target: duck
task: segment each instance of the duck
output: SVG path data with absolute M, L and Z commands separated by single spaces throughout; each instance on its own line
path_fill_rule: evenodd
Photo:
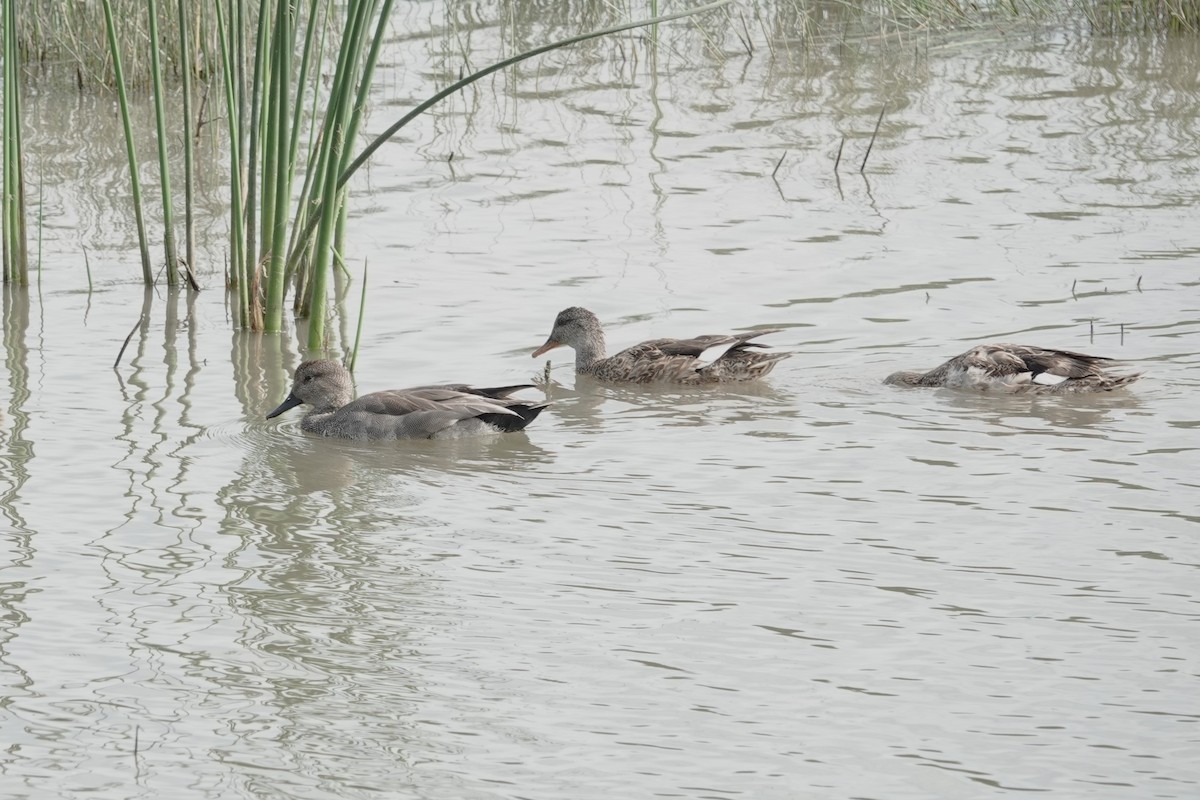
M 891 385 L 917 387 L 940 387 L 1014 393 L 1045 394 L 1090 393 L 1111 391 L 1128 385 L 1141 377 L 1141 373 L 1117 373 L 1109 369 L 1118 360 L 1068 351 L 1005 343 L 980 344 L 929 371 L 899 371 L 888 376 L 883 383 Z
M 350 372 L 339 362 L 324 359 L 305 361 L 296 369 L 292 388 L 286 399 L 265 417 L 270 420 L 303 403 L 311 407 L 300 421 L 302 431 L 321 436 L 355 440 L 441 439 L 524 430 L 549 404 L 510 399 L 509 395 L 521 389 L 535 388 L 531 383 L 479 389 L 466 384 L 444 384 L 374 392 L 355 399 Z
M 660 338 L 644 341 L 606 358 L 605 336 L 600 321 L 594 313 L 582 307 L 570 307 L 558 313 L 547 341 L 532 353 L 534 359 L 560 346 L 569 346 L 576 352 L 575 367 L 577 374 L 589 375 L 603 382 L 640 384 L 660 382 L 682 385 L 703 385 L 742 382 L 764 377 L 782 360 L 790 356 L 788 352 L 762 352 L 763 345 L 753 340 L 761 336 L 778 332 L 783 329 L 760 329 L 734 334 L 704 335 L 689 339 Z

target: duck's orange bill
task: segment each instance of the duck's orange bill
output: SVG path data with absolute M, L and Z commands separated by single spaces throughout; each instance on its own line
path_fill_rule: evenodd
M 546 343 L 532 353 L 532 357 L 535 358 L 544 354 L 555 348 L 562 346 L 562 343 L 552 339 L 548 339 Z

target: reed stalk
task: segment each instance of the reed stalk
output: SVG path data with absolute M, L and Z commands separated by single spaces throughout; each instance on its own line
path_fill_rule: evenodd
M 222 2 L 215 2 L 215 8 L 218 31 L 219 54 L 221 59 L 223 80 L 222 85 L 226 109 L 230 166 L 230 246 L 228 282 L 238 295 L 234 304 L 237 326 L 246 330 L 254 327 L 249 313 L 250 303 L 250 283 L 247 279 L 247 255 L 244 248 L 246 239 L 243 197 L 244 177 L 244 152 L 240 108 L 241 110 L 238 58 L 239 15 L 234 13 L 233 2 L 228 0 L 231 20 L 227 22 Z
M 323 12 L 328 12 L 329 4 L 317 5 L 321 0 L 312 0 L 298 79 L 299 86 L 312 86 L 308 78 L 310 70 L 316 74 L 321 74 L 326 48 L 324 34 L 329 30 Z M 320 97 L 316 91 L 311 91 L 309 104 L 302 103 L 298 96 L 294 111 L 292 147 L 289 156 L 289 163 L 296 163 L 301 132 L 306 126 L 302 125 L 302 115 L 307 107 L 311 119 L 317 119 Z M 307 292 L 307 276 L 304 272 L 295 270 L 293 262 L 289 260 L 285 267 L 285 275 L 293 281 L 297 308 Z M 299 230 L 303 229 L 307 218 L 308 202 L 300 200 L 290 232 L 286 253 L 293 253 Z M 299 196 L 303 198 L 311 197 L 316 170 L 309 169 L 304 171 L 304 178 Z M 318 126 L 309 125 L 306 152 L 311 153 L 315 151 L 315 144 L 318 134 Z
M 15 7 L 12 2 L 5 2 L 3 14 L 3 104 L 4 108 L 2 228 L 3 248 L 3 282 L 28 286 L 28 264 L 25 213 L 25 193 L 21 134 L 20 65 Z
M 310 350 L 322 349 L 325 337 L 324 324 L 329 270 L 334 253 L 334 243 L 347 211 L 346 196 L 339 178 L 348 159 L 348 148 L 360 128 L 368 90 L 394 0 L 384 0 L 381 7 L 380 2 L 361 2 L 348 18 L 343 32 L 334 84 L 331 88 L 326 113 L 326 134 L 321 142 L 320 182 L 313 184 L 320 194 L 312 199 L 322 210 L 318 223 L 316 244 L 307 266 L 309 274 L 307 298 L 309 325 L 307 345 Z M 358 54 L 363 52 L 367 37 L 371 39 L 366 58 L 360 62 Z M 368 33 L 373 16 L 377 20 L 373 32 Z
M 294 50 L 295 16 L 289 3 L 281 2 L 276 5 L 276 15 L 271 37 L 271 71 L 270 90 L 266 96 L 265 154 L 266 158 L 263 180 L 262 228 L 267 261 L 267 292 L 264 328 L 267 332 L 277 332 L 281 329 L 285 284 L 283 251 L 287 240 L 287 222 L 293 166 L 288 162 L 291 140 L 289 109 L 291 105 L 292 54 Z
M 179 281 L 179 274 L 174 231 L 174 207 L 171 187 L 166 128 L 166 114 L 164 106 L 164 90 L 159 41 L 157 0 L 146 0 L 150 35 L 152 94 L 155 112 L 159 174 L 163 221 L 163 241 L 168 286 L 175 287 Z
M 248 93 L 244 83 L 244 67 L 239 67 L 240 96 L 242 120 L 249 119 L 243 130 L 246 138 L 240 143 L 244 148 L 246 173 L 244 180 L 246 229 L 245 251 L 247 260 L 244 265 L 250 303 L 246 313 L 254 330 L 263 330 L 264 320 L 261 257 L 258 249 L 259 229 L 255 224 L 261 197 L 258 184 L 259 164 L 262 153 L 261 135 L 262 115 L 262 89 L 267 78 L 270 22 L 270 0 L 260 0 L 258 8 L 258 20 L 254 42 L 254 59 Z M 246 24 L 245 9 L 242 0 L 238 0 L 243 38 Z M 285 0 L 273 0 L 277 6 Z
M 194 218 L 194 192 L 195 188 L 194 143 L 192 128 L 194 122 L 192 103 L 192 74 L 195 64 L 188 14 L 187 0 L 177 0 L 180 57 L 182 61 L 180 72 L 183 115 L 184 119 L 183 132 L 184 167 L 185 267 L 191 275 L 195 265 Z
M 130 172 L 132 200 L 141 258 L 144 285 L 149 286 L 153 284 L 153 277 L 143 211 L 140 180 L 128 100 L 113 14 L 111 0 L 102 0 L 106 25 L 111 51 L 114 75 L 126 143 L 127 156 Z

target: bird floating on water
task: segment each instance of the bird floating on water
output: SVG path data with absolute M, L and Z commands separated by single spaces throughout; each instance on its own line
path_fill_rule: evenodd
M 1016 393 L 1052 394 L 1106 392 L 1123 387 L 1137 380 L 1142 374 L 1113 372 L 1108 368 L 1120 362 L 1113 359 L 1063 350 L 1046 349 L 1034 346 L 995 343 L 979 345 L 927 372 L 903 371 L 893 373 L 884 380 L 885 384 L 920 387 L 942 387 Z
M 595 313 L 580 307 L 571 307 L 560 312 L 545 343 L 531 354 L 535 358 L 561 346 L 572 347 L 576 353 L 576 373 L 590 375 L 601 381 L 620 383 L 641 383 L 662 382 L 687 385 L 723 384 L 753 380 L 767 375 L 779 361 L 789 357 L 791 353 L 763 351 L 764 345 L 752 340 L 782 329 L 762 329 L 733 334 L 705 335 L 689 339 L 662 338 L 645 341 L 607 357 L 604 332 Z
M 463 384 L 451 384 L 374 392 L 355 399 L 350 372 L 339 363 L 329 360 L 310 360 L 297 367 L 292 388 L 286 399 L 266 417 L 271 419 L 303 403 L 311 407 L 301 421 L 301 430 L 322 436 L 361 440 L 438 439 L 523 430 L 550 404 L 511 399 L 509 395 L 521 389 L 536 387 L 526 384 L 488 388 L 476 388 Z

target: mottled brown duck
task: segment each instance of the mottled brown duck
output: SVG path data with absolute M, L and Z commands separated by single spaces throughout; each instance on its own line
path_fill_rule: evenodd
M 604 332 L 598 319 L 592 312 L 580 307 L 570 307 L 558 313 L 548 340 L 531 355 L 536 358 L 557 347 L 566 346 L 575 349 L 575 371 L 606 382 L 639 384 L 657 382 L 687 385 L 721 384 L 754 380 L 769 374 L 777 363 L 791 354 L 784 352 L 763 352 L 764 345 L 752 340 L 782 329 L 763 329 L 734 334 L 706 335 L 688 339 L 661 338 L 645 341 L 607 357 Z
M 896 372 L 886 378 L 884 384 L 920 387 L 940 387 L 1013 393 L 1057 394 L 1107 392 L 1126 386 L 1139 378 L 1141 373 L 1113 372 L 1109 368 L 1119 363 L 1113 359 L 1060 350 L 1013 344 L 997 343 L 979 345 L 927 372 L 907 371 Z
M 358 440 L 440 439 L 522 430 L 533 421 L 548 404 L 527 402 L 509 398 L 517 390 L 534 387 L 528 384 L 488 388 L 474 388 L 461 383 L 374 392 L 355 399 L 350 373 L 337 361 L 315 360 L 302 363 L 296 371 L 291 391 L 285 400 L 266 417 L 273 418 L 298 405 L 305 404 L 311 407 L 301 421 L 301 430 L 322 436 Z

